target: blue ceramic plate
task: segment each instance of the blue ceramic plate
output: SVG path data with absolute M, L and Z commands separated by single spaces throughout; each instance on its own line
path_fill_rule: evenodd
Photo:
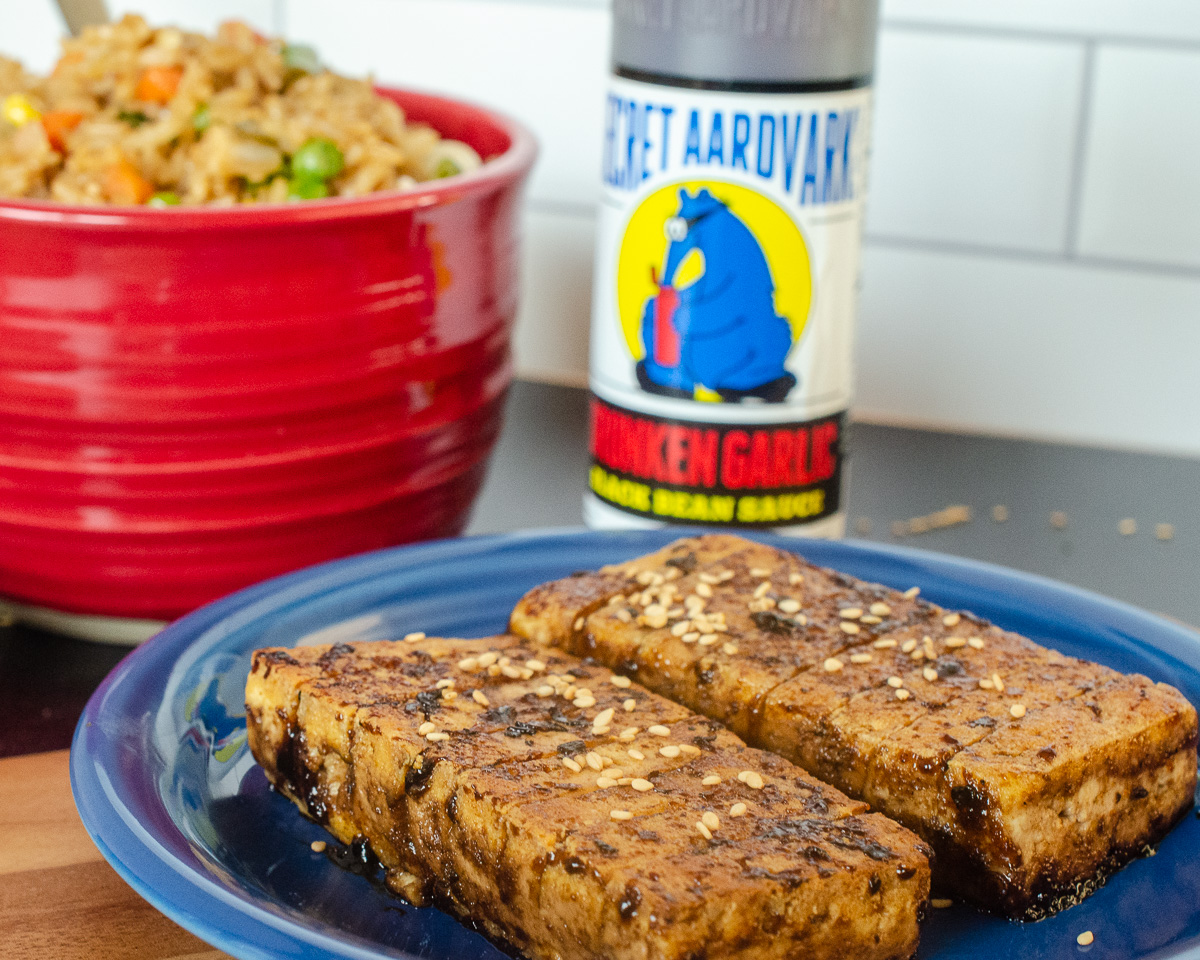
M 407 907 L 362 875 L 343 868 L 308 845 L 326 835 L 268 787 L 246 747 L 242 692 L 252 650 L 263 646 L 393 638 L 415 629 L 442 635 L 481 636 L 502 631 L 515 600 L 537 583 L 658 549 L 678 532 L 590 533 L 568 531 L 534 533 L 432 543 L 360 556 L 292 574 L 240 592 L 180 620 L 127 657 L 94 694 L 76 731 L 71 758 L 72 787 L 84 823 L 106 858 L 145 899 L 197 935 L 238 958 L 349 958 L 420 957 L 429 960 L 502 960 L 505 954 L 443 913 Z M 1171 683 L 1200 704 L 1200 636 L 1154 616 L 1063 585 L 990 566 L 923 552 L 856 543 L 775 540 L 814 561 L 899 588 L 919 585 L 926 597 L 949 608 L 966 608 L 1063 651 Z M 1190 813 L 1151 857 L 1132 863 L 1086 902 L 1038 924 L 1009 923 L 960 907 L 934 912 L 924 929 L 919 957 L 944 959 L 981 957 L 1076 958 L 1076 934 L 1087 929 L 1096 934 L 1089 958 L 1200 958 L 1200 821 Z

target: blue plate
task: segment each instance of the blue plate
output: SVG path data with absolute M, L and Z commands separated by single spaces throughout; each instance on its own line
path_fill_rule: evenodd
M 393 638 L 415 629 L 442 635 L 481 636 L 504 631 L 510 607 L 536 583 L 658 549 L 679 532 L 542 532 L 431 543 L 350 558 L 275 579 L 216 602 L 177 622 L 127 657 L 94 694 L 81 719 L 70 756 L 73 789 L 82 820 L 108 861 L 149 902 L 203 939 L 239 958 L 349 958 L 420 957 L 429 960 L 502 960 L 504 953 L 435 909 L 413 909 L 308 845 L 326 835 L 269 788 L 246 748 L 242 690 L 253 650 L 262 646 Z M 965 608 L 1063 651 L 1175 685 L 1194 703 L 1200 702 L 1200 635 L 1153 616 L 1068 586 L 978 563 L 919 551 L 846 542 L 763 539 L 817 562 L 899 588 L 919 585 L 926 597 L 949 608 Z M 1095 932 L 1090 958 L 1200 958 L 1200 822 L 1190 813 L 1151 857 L 1134 862 L 1083 903 L 1043 922 L 1019 925 L 959 907 L 934 912 L 924 928 L 919 957 L 942 960 L 985 957 L 1076 958 L 1078 932 Z

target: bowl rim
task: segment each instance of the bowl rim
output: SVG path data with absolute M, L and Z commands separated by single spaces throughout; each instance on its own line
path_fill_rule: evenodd
M 437 181 L 427 181 L 428 186 L 407 191 L 386 190 L 355 197 L 337 197 L 296 202 L 171 208 L 69 204 L 40 200 L 0 199 L 0 227 L 7 223 L 40 224 L 103 231 L 128 230 L 166 232 L 293 226 L 361 219 L 450 204 L 466 196 L 484 194 L 520 178 L 531 169 L 538 153 L 537 141 L 531 130 L 515 118 L 482 104 L 415 88 L 376 85 L 374 89 L 390 98 L 415 97 L 432 104 L 469 109 L 504 131 L 511 141 L 508 149 L 471 172 Z

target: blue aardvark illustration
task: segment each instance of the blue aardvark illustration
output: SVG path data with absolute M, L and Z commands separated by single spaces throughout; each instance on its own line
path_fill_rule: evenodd
M 768 402 L 782 402 L 797 380 L 783 365 L 792 344 L 790 324 L 774 310 L 774 280 L 760 244 L 746 224 L 708 190 L 701 187 L 694 196 L 681 189 L 678 215 L 667 222 L 668 250 L 660 292 L 647 300 L 642 321 L 642 339 L 647 353 L 636 369 L 640 385 L 649 392 L 691 397 L 696 384 L 714 391 L 726 402 L 756 397 Z M 703 255 L 703 274 L 683 290 L 674 288 L 675 277 L 686 256 L 695 249 Z

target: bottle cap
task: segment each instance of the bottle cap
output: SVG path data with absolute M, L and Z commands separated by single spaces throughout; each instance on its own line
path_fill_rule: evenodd
M 613 63 L 615 69 L 714 85 L 743 84 L 783 85 L 850 82 L 869 79 L 873 72 L 879 0 L 613 0 Z

